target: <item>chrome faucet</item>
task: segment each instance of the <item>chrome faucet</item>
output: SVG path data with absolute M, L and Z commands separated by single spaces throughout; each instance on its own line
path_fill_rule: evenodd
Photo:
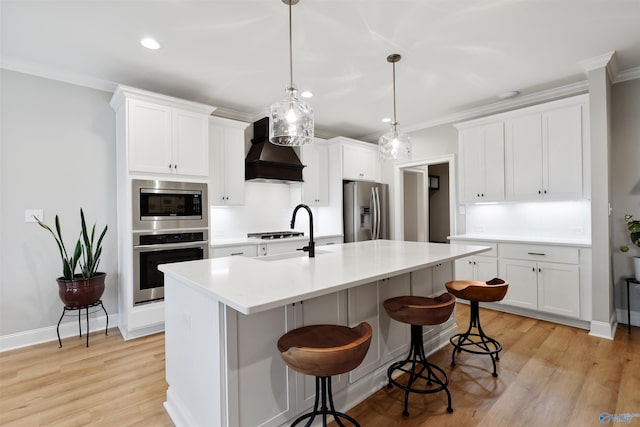
M 304 208 L 308 213 L 309 217 L 310 239 L 308 246 L 303 247 L 302 250 L 309 253 L 309 257 L 315 257 L 315 246 L 313 228 L 313 218 L 311 209 L 305 204 L 298 204 L 294 209 L 292 216 L 290 226 L 292 230 L 295 226 L 295 221 L 297 212 L 300 208 Z

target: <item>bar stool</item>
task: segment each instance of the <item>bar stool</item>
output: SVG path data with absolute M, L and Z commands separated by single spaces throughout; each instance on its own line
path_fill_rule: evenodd
M 486 335 L 481 326 L 479 314 L 479 302 L 494 302 L 502 300 L 506 294 L 508 289 L 508 285 L 503 279 L 495 278 L 487 282 L 460 280 L 447 282 L 445 285 L 448 291 L 456 297 L 470 301 L 470 320 L 468 329 L 465 333 L 457 334 L 450 338 L 450 342 L 454 347 L 452 354 L 452 359 L 451 366 L 455 366 L 455 353 L 463 351 L 475 354 L 483 354 L 490 355 L 493 366 L 493 376 L 497 378 L 496 361 L 499 361 L 499 352 L 502 351 L 502 345 L 496 340 Z M 478 332 L 472 332 L 473 328 Z
M 331 414 L 339 426 L 345 426 L 338 418 L 346 419 L 355 426 L 359 427 L 357 421 L 351 417 L 335 410 L 332 393 L 331 382 L 331 377 L 348 372 L 359 366 L 368 351 L 372 334 L 372 328 L 368 323 L 363 322 L 353 328 L 336 325 L 312 325 L 295 329 L 285 334 L 278 340 L 277 347 L 284 361 L 288 366 L 296 371 L 306 375 L 312 375 L 316 377 L 315 403 L 312 412 L 302 415 L 293 422 L 292 427 L 296 425 L 306 418 L 310 418 L 306 426 L 310 426 L 317 415 L 322 415 L 323 426 L 327 426 L 327 414 Z M 327 409 L 327 398 L 329 405 Z
M 451 395 L 448 389 L 448 377 L 442 369 L 426 360 L 423 343 L 423 326 L 442 324 L 448 320 L 455 306 L 455 297 L 446 292 L 435 298 L 416 296 L 402 296 L 388 299 L 384 303 L 384 307 L 389 316 L 397 321 L 411 324 L 411 348 L 406 359 L 392 364 L 387 371 L 389 389 L 394 385 L 405 391 L 403 416 L 409 416 L 408 407 L 409 393 L 429 394 L 442 391 L 446 392 L 448 401 L 447 412 L 453 413 Z M 408 373 L 409 377 L 407 383 L 401 383 L 396 379 L 392 378 L 392 374 L 397 370 Z M 424 385 L 418 384 L 419 379 L 425 380 Z M 410 369 L 405 368 L 406 364 L 410 364 Z

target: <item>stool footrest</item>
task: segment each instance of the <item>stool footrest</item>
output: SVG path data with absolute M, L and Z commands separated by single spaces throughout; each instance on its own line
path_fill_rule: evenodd
M 387 370 L 388 382 L 387 388 L 391 388 L 394 385 L 405 391 L 403 416 L 409 416 L 408 407 L 408 403 L 409 393 L 428 394 L 436 393 L 442 391 L 446 392 L 448 401 L 447 412 L 453 412 L 451 395 L 448 389 L 448 378 L 445 372 L 439 367 L 427 361 L 424 351 L 422 334 L 423 328 L 419 325 L 411 325 L 411 349 L 406 359 L 392 364 Z M 402 383 L 392 377 L 394 371 L 400 371 L 410 375 L 406 383 Z M 404 367 L 410 364 L 409 368 Z

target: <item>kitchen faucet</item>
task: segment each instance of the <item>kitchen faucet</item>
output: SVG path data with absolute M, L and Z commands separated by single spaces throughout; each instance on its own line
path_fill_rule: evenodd
M 308 212 L 309 218 L 310 240 L 307 246 L 303 247 L 302 250 L 309 253 L 309 257 L 315 257 L 315 246 L 313 230 L 313 218 L 311 209 L 305 204 L 298 204 L 294 209 L 292 216 L 290 226 L 292 230 L 295 226 L 295 220 L 297 212 L 300 208 L 304 208 Z

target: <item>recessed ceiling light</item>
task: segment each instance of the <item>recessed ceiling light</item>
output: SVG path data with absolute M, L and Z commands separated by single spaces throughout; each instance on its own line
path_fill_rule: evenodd
M 391 122 L 391 118 L 386 117 L 381 120 L 384 123 L 389 123 Z
M 503 99 L 508 99 L 513 98 L 519 95 L 521 93 L 518 91 L 507 91 L 509 92 L 504 92 L 498 95 L 499 98 L 505 100 Z
M 160 48 L 160 44 L 155 40 L 151 38 L 145 38 L 140 41 L 141 45 L 147 48 L 152 50 L 156 50 Z
M 302 97 L 305 98 L 309 98 L 313 97 L 313 93 L 310 91 L 303 91 L 301 94 Z

